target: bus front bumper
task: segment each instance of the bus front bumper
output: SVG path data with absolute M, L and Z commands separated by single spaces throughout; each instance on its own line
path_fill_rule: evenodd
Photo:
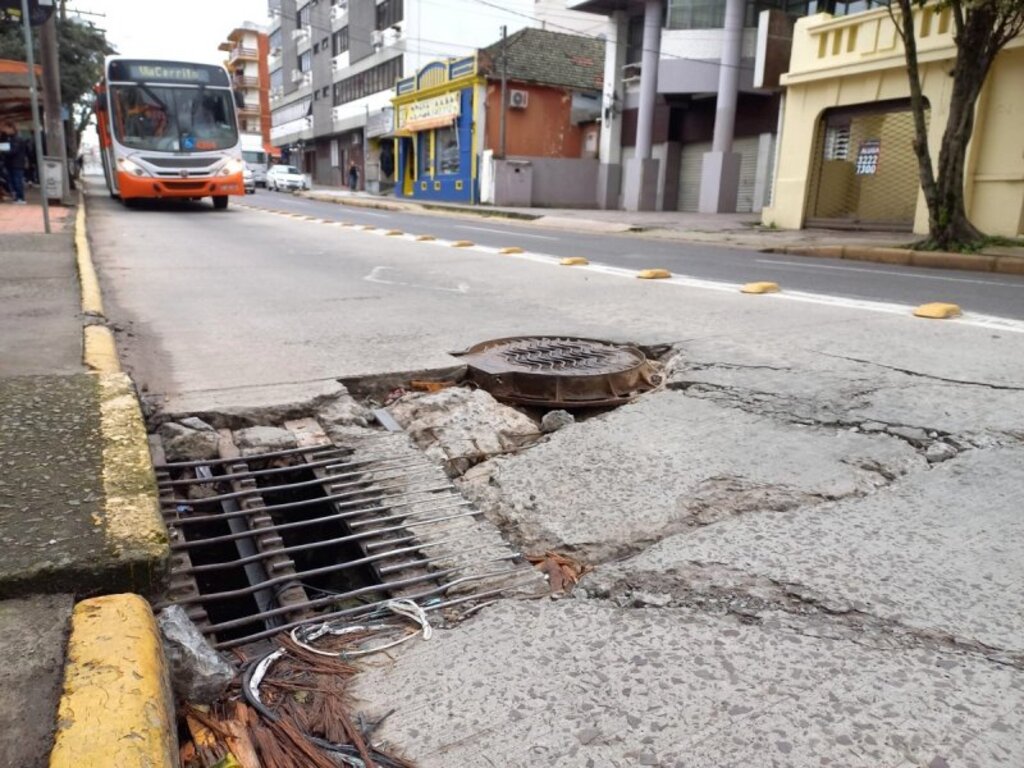
M 241 172 L 227 176 L 180 179 L 169 178 L 141 177 L 118 171 L 118 182 L 120 195 L 123 199 L 144 198 L 186 198 L 245 194 L 243 176 Z

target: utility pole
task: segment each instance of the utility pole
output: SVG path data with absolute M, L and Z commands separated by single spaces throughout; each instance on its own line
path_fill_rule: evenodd
M 43 70 L 43 90 L 47 145 L 50 156 L 60 158 L 63 170 L 62 188 L 66 199 L 70 189 L 69 181 L 70 177 L 65 136 L 61 95 L 56 18 L 57 14 L 51 14 L 45 23 L 41 26 L 39 36 Z M 45 184 L 41 189 L 45 197 Z M 42 156 L 39 161 L 42 168 Z
M 42 161 L 42 143 L 40 131 L 38 100 L 33 44 L 30 21 L 28 0 L 21 0 L 23 25 L 30 92 L 34 137 L 37 160 L 37 167 Z M 51 234 L 48 202 L 44 190 L 41 198 L 45 233 Z
M 507 88 L 507 54 L 506 50 L 507 30 L 507 26 L 502 24 L 501 29 L 502 38 L 501 43 L 501 88 L 500 92 L 501 106 L 499 124 L 499 135 L 500 157 L 503 160 L 506 156 L 506 152 Z

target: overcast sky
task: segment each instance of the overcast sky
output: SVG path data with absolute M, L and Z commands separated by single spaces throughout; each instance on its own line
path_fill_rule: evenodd
M 67 9 L 104 13 L 105 17 L 86 15 L 81 16 L 106 30 L 107 38 L 121 54 L 139 57 L 165 58 L 200 62 L 223 63 L 224 54 L 217 49 L 229 32 L 244 21 L 252 21 L 261 25 L 268 25 L 267 0 L 69 0 Z

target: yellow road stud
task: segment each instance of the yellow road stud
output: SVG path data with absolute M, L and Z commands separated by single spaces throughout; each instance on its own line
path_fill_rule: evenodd
M 519 254 L 524 253 L 524 249 L 520 247 L 516 246 L 510 246 L 508 247 L 504 247 L 499 250 L 499 254 Z
M 452 247 L 460 248 L 471 247 L 475 245 L 474 241 L 464 240 L 458 240 L 451 243 Z
M 665 279 L 671 277 L 671 272 L 665 269 L 659 268 L 643 269 L 637 273 L 636 277 L 640 279 Z
M 957 304 L 938 302 L 919 305 L 913 312 L 914 316 L 931 319 L 949 319 L 959 317 L 962 313 L 960 308 Z
M 385 232 L 385 236 L 400 236 L 404 234 L 402 230 L 392 229 Z
M 432 241 L 437 240 L 435 236 L 427 234 L 415 236 L 415 240 L 421 242 Z
M 762 294 L 779 292 L 780 289 L 778 284 L 774 282 L 753 282 L 742 285 L 741 292 L 748 294 Z
M 559 264 L 563 266 L 584 266 L 589 264 L 589 261 L 583 257 L 567 257 L 560 260 Z

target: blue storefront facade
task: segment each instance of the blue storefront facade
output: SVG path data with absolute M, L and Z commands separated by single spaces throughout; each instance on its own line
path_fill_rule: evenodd
M 429 63 L 414 75 L 398 82 L 394 100 L 397 167 L 395 194 L 399 197 L 424 200 L 475 203 L 479 200 L 478 160 L 479 154 L 478 143 L 483 134 L 478 118 L 483 101 L 484 79 L 478 75 L 476 57 L 467 57 Z

